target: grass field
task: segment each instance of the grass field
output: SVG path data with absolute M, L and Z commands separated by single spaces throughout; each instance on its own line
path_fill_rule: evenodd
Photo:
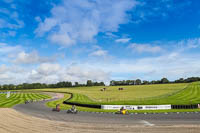
M 0 94 L 0 107 L 6 108 L 11 107 L 17 104 L 23 103 L 27 100 L 39 100 L 51 98 L 50 96 L 44 94 L 34 93 L 11 93 L 9 98 L 6 98 L 6 94 Z
M 148 98 L 152 97 L 159 96 L 175 92 L 176 91 L 178 91 L 186 87 L 189 84 L 161 84 L 157 85 L 144 85 L 126 86 L 108 86 L 106 91 L 103 92 L 99 90 L 102 88 L 105 88 L 102 86 L 84 87 L 64 88 L 58 89 L 60 88 L 52 89 L 41 89 L 42 91 L 46 91 L 65 92 L 70 92 L 76 94 L 81 94 L 89 98 L 94 101 L 107 102 L 108 100 L 117 101 L 132 100 L 140 98 Z M 123 91 L 119 91 L 118 88 L 120 87 L 125 88 Z
M 173 84 L 151 85 L 125 86 L 113 86 L 105 87 L 108 89 L 104 92 L 100 91 L 101 87 L 82 87 L 68 88 L 46 89 L 39 89 L 29 90 L 27 91 L 40 92 L 46 91 L 51 92 L 60 92 L 65 93 L 64 98 L 54 101 L 48 102 L 46 105 L 49 107 L 54 107 L 58 104 L 60 104 L 62 109 L 67 109 L 71 108 L 71 105 L 64 105 L 62 102 L 66 100 L 73 102 L 91 104 L 119 104 L 124 105 L 122 104 L 131 105 L 146 105 L 155 104 L 153 105 L 162 104 L 195 104 L 200 103 L 200 82 L 196 82 L 189 84 Z M 42 94 L 32 93 L 26 93 L 22 94 L 12 94 L 9 99 L 5 99 L 5 94 L 0 95 L 0 107 L 10 107 L 16 104 L 21 103 L 29 99 L 41 99 L 45 98 L 40 95 Z M 107 112 L 113 112 L 113 110 L 106 110 L 86 108 L 82 107 L 78 107 L 78 110 L 84 111 Z M 193 111 L 199 111 L 199 109 L 194 110 L 164 110 L 152 111 L 155 112 L 175 112 L 180 111 L 178 112 Z M 125 90 L 121 91 L 118 90 L 119 87 L 125 88 Z M 67 93 L 73 93 L 73 97 L 69 100 L 69 99 L 71 95 Z M 135 110 L 129 112 L 144 112 L 140 111 Z M 147 112 L 153 112 L 151 111 L 144 111 Z
M 190 84 L 160 84 L 158 85 L 147 85 L 127 86 L 111 86 L 107 87 L 106 86 L 107 90 L 103 92 L 99 90 L 104 87 L 80 87 L 72 88 L 42 89 L 37 89 L 37 91 L 41 91 L 60 92 L 68 92 L 73 93 L 73 98 L 68 101 L 73 102 L 92 104 L 137 104 L 135 105 L 142 104 L 162 104 L 168 102 L 172 102 L 165 98 L 176 94 L 186 89 L 186 87 Z M 121 87 L 125 88 L 125 90 L 119 91 L 118 88 Z
M 166 104 L 195 104 L 200 103 L 200 82 L 194 82 L 196 83 L 186 84 L 175 84 L 153 85 L 145 85 L 137 86 L 123 87 L 127 89 L 123 91 L 119 91 L 118 92 L 117 87 L 108 87 L 108 90 L 104 92 L 99 91 L 100 88 L 96 87 L 82 88 L 60 89 L 47 89 L 48 91 L 52 91 L 69 92 L 73 93 L 73 98 L 68 101 L 73 102 L 91 104 L 119 104 L 124 105 L 122 104 L 133 105 L 148 105 L 155 104 L 153 105 Z M 106 97 L 107 95 L 107 100 L 102 99 L 99 97 Z M 135 97 L 139 97 L 139 93 L 140 94 L 142 98 L 137 98 Z M 143 94 L 142 96 L 142 91 L 145 95 L 146 97 L 145 98 Z M 120 92 L 123 95 L 125 96 L 120 96 Z M 120 97 L 125 97 L 122 99 L 118 98 Z M 126 100 L 125 95 L 127 95 L 127 99 Z M 115 96 L 116 94 L 116 98 L 112 98 Z M 148 93 L 150 95 L 146 96 Z M 112 92 L 113 90 L 113 94 L 111 94 Z M 152 90 L 155 89 L 154 91 Z M 132 100 L 131 98 L 132 95 Z
M 170 110 L 130 110 L 127 112 L 132 113 L 158 113 L 173 112 L 199 112 L 200 110 L 200 109 L 172 109 Z M 54 101 L 47 102 L 46 105 L 51 108 L 56 108 L 54 107 L 58 104 L 60 104 L 61 110 L 67 110 L 71 108 L 72 107 L 71 105 L 63 104 L 64 101 L 70 98 L 71 95 L 69 94 L 65 94 L 64 98 Z M 118 110 L 107 110 L 99 109 L 91 108 L 81 107 L 77 106 L 76 108 L 80 111 L 93 112 L 115 112 Z
M 200 82 L 195 82 L 197 83 L 192 83 L 187 86 L 188 87 L 181 86 L 184 88 L 180 89 L 173 89 L 174 91 L 170 93 L 167 93 L 163 95 L 160 95 L 153 97 L 140 98 L 131 100 L 127 99 L 116 101 L 108 98 L 108 101 L 95 101 L 92 99 L 91 99 L 88 97 L 81 94 L 74 94 L 74 97 L 68 101 L 73 102 L 83 103 L 96 104 L 109 104 L 134 105 L 150 105 L 169 104 L 196 104 L 200 103 Z

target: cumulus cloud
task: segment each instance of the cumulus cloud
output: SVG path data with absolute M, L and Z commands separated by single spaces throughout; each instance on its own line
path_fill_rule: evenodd
M 91 53 L 90 56 L 106 56 L 107 55 L 107 51 L 105 50 L 103 50 L 99 49 L 101 50 L 97 50 Z
M 23 68 L 19 67 L 15 65 L 16 66 L 3 64 L 1 65 L 0 66 L 0 82 L 1 86 L 3 84 L 16 84 L 24 82 L 26 82 L 27 78 L 27 71 Z
M 0 66 L 0 73 L 5 73 L 3 72 L 7 71 L 7 68 L 5 64 L 4 64 Z
M 4 58 L 9 57 L 15 56 L 16 54 L 24 50 L 23 49 L 20 45 L 18 45 L 12 46 L 5 43 L 0 43 L 0 56 L 4 56 Z
M 58 54 L 57 55 L 49 56 L 51 57 L 40 56 L 38 52 L 37 51 L 27 52 L 26 53 L 26 48 L 23 47 L 19 45 L 14 45 L 16 46 L 9 45 L 5 43 L 0 43 L 0 61 L 8 63 L 23 64 L 38 64 L 48 62 L 55 62 L 58 58 L 59 57 L 63 56 Z
M 162 48 L 159 46 L 153 46 L 150 44 L 141 44 L 133 43 L 129 45 L 128 48 L 132 49 L 132 50 L 137 52 L 140 53 L 146 53 L 144 52 L 153 53 L 157 53 L 162 51 Z
M 61 4 L 54 6 L 51 10 L 51 16 L 46 18 L 41 22 L 39 24 L 35 32 L 39 36 L 43 36 L 47 32 L 49 40 L 57 44 L 64 46 L 69 46 L 77 43 L 78 42 L 90 42 L 94 40 L 96 35 L 101 32 L 114 32 L 118 31 L 120 24 L 128 23 L 129 19 L 128 11 L 138 5 L 138 2 L 135 0 L 117 0 L 119 1 L 111 0 L 110 1 L 104 0 L 96 0 L 92 1 L 88 0 L 83 0 L 85 1 L 79 0 L 74 1 L 68 0 L 63 0 Z
M 123 38 L 119 39 L 116 39 L 115 42 L 120 43 L 126 43 L 130 41 L 132 39 L 130 38 Z
M 27 53 L 23 51 L 19 53 L 18 54 L 16 58 L 13 62 L 19 64 L 33 64 L 42 63 L 49 62 L 53 62 L 56 60 L 53 56 L 53 58 L 47 57 L 43 57 L 39 56 L 38 52 L 36 51 L 30 52 L 32 53 Z
M 85 83 L 88 79 L 90 79 L 94 81 L 108 81 L 110 78 L 110 74 L 100 69 L 96 69 L 89 67 L 85 67 L 80 64 L 74 64 L 67 66 L 61 66 L 58 64 L 41 64 L 36 70 L 32 70 L 32 71 L 29 76 L 30 82 L 40 82 L 53 83 L 61 81 L 70 81 L 75 82 L 77 81 L 81 83 Z
M 61 68 L 59 64 L 52 64 L 48 63 L 44 63 L 40 65 L 37 71 L 39 71 L 37 72 L 43 75 L 46 75 L 55 74 L 61 70 Z
M 116 80 L 131 79 L 141 78 L 142 79 L 152 80 L 159 79 L 163 77 L 166 77 L 172 80 L 182 77 L 196 76 L 200 76 L 200 64 L 199 57 L 200 59 L 200 54 L 196 52 L 188 54 L 183 50 L 179 50 L 179 45 L 185 49 L 190 48 L 190 51 L 199 47 L 199 38 L 189 39 L 180 41 L 168 42 L 164 44 L 164 42 L 158 42 L 166 45 L 170 45 L 170 47 L 176 45 L 178 48 L 174 48 L 168 52 L 165 51 L 158 55 L 150 57 L 130 58 L 126 60 L 123 58 L 115 58 L 107 62 L 103 60 L 95 60 L 94 62 L 90 60 L 74 60 L 74 62 L 80 62 L 76 64 L 64 64 L 58 63 L 46 62 L 46 57 L 40 57 L 38 53 L 30 52 L 31 53 L 24 52 L 25 50 L 19 46 L 11 46 L 4 43 L 0 43 L 0 54 L 2 58 L 0 58 L 2 64 L 2 60 L 6 55 L 6 58 L 10 54 L 15 52 L 14 56 L 9 56 L 13 59 L 17 59 L 21 60 L 21 63 L 27 64 L 31 62 L 37 62 L 37 64 L 31 65 L 25 67 L 18 63 L 12 65 L 14 66 L 6 65 L 0 65 L 0 84 L 9 83 L 37 82 L 46 83 L 55 83 L 61 81 L 68 81 L 84 83 L 89 79 L 96 81 L 102 81 L 107 82 L 112 79 Z M 104 49 L 99 46 L 95 45 L 91 52 L 92 53 L 96 51 L 104 51 Z M 145 45 L 145 49 L 150 49 L 156 45 L 144 44 L 136 44 L 139 45 Z M 97 52 L 96 56 L 102 57 L 104 52 Z M 145 50 L 138 50 L 144 52 L 150 52 Z M 158 51 L 153 49 L 153 52 Z M 29 59 L 31 61 L 26 61 Z
M 91 54 L 90 52 L 89 57 L 98 57 L 96 58 L 101 57 L 99 58 L 105 59 L 106 57 L 106 59 L 110 58 L 108 54 L 108 51 L 103 49 L 99 46 L 98 45 L 94 45 L 91 50 Z M 104 58 L 102 58 L 102 57 L 103 57 Z

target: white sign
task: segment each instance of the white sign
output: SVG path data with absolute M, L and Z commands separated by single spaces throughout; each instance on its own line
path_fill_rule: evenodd
M 10 91 L 8 92 L 7 93 L 6 97 L 9 98 L 10 96 Z
M 114 110 L 118 110 L 123 107 L 128 110 L 156 110 L 167 109 L 171 109 L 171 105 L 101 105 L 101 109 Z

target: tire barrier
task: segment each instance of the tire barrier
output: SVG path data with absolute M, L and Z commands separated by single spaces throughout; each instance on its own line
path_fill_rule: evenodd
M 198 107 L 198 105 L 196 104 L 194 105 L 171 105 L 171 108 L 174 109 L 197 109 Z
M 101 109 L 101 105 L 85 104 L 84 104 L 73 102 L 68 102 L 71 98 L 72 100 L 73 94 L 74 93 L 67 93 L 71 95 L 70 98 L 63 102 L 63 104 L 76 105 L 76 106 L 85 107 L 94 108 Z
M 64 101 L 63 104 L 76 105 L 76 106 L 85 107 L 94 108 L 101 109 L 101 105 L 97 105 L 87 104 L 83 104 L 79 103 L 71 102 Z

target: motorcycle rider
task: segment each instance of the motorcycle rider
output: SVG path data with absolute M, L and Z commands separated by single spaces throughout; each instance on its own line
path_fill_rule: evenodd
M 72 105 L 71 111 L 74 112 L 76 112 L 77 111 L 75 105 Z
M 122 114 L 126 114 L 127 110 L 123 107 L 120 108 L 120 113 Z

